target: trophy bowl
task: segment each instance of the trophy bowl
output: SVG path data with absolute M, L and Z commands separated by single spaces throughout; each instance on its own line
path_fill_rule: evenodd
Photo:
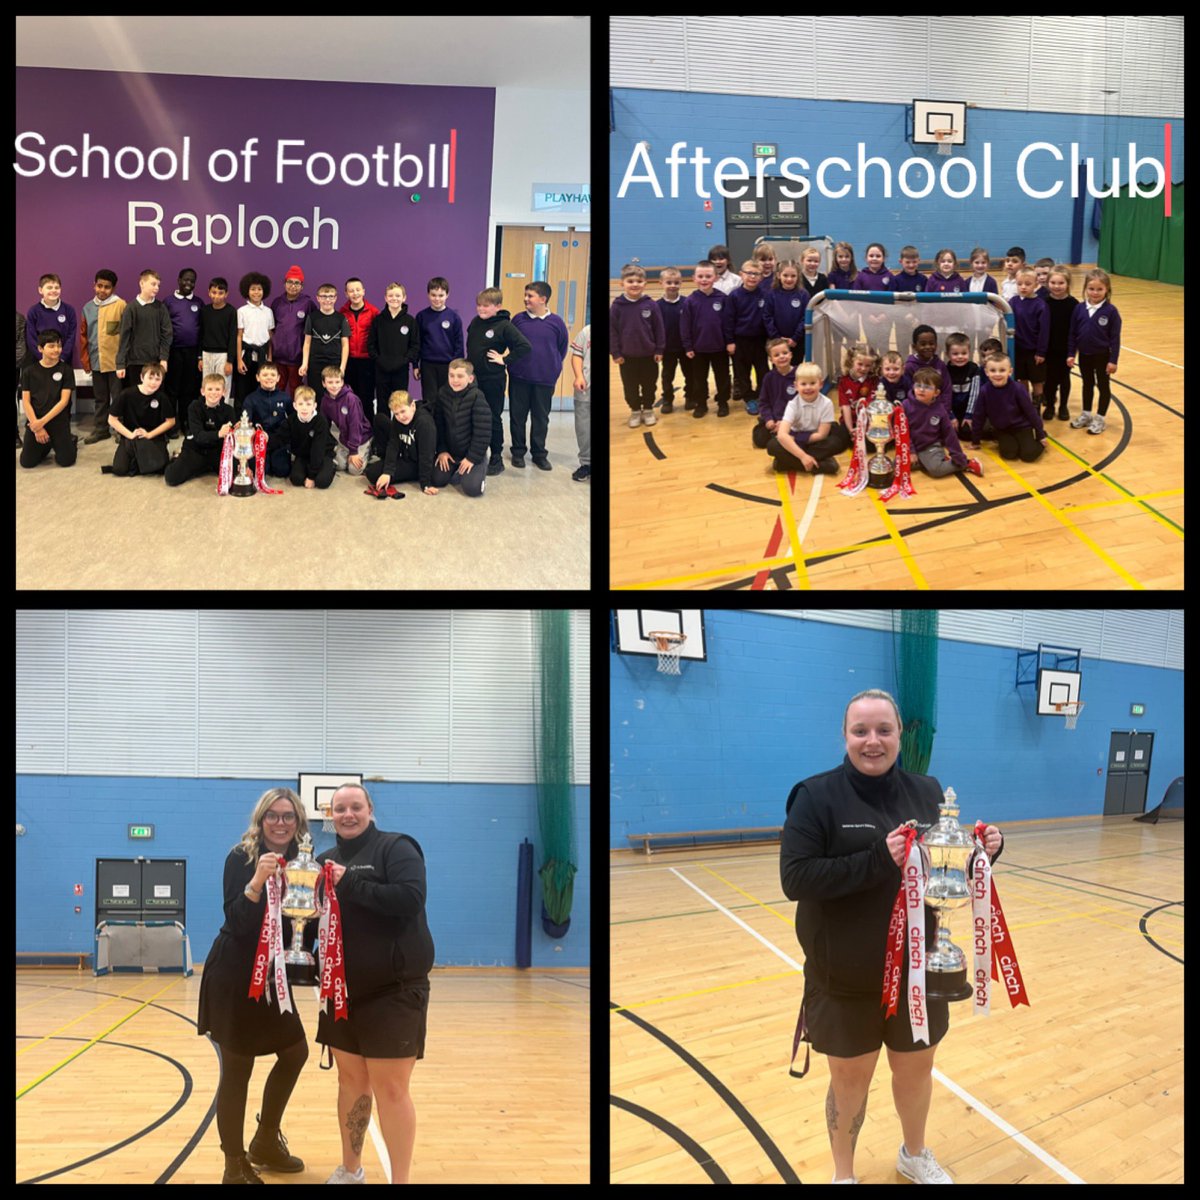
M 894 464 L 883 451 L 892 436 L 891 427 L 893 404 L 887 400 L 880 384 L 875 398 L 866 408 L 868 424 L 865 434 L 866 439 L 875 444 L 876 453 L 868 462 L 868 486 L 875 489 L 882 490 L 890 486 L 894 478 Z
M 291 948 L 283 955 L 289 984 L 305 986 L 318 983 L 314 957 L 303 948 L 303 926 L 318 915 L 315 893 L 316 885 L 322 868 L 311 855 L 312 844 L 310 836 L 306 833 L 300 842 L 296 858 L 289 862 L 284 869 L 286 888 L 281 907 L 282 913 L 292 920 L 293 932 Z
M 234 443 L 233 455 L 238 465 L 238 471 L 230 486 L 229 495 L 241 497 L 256 495 L 257 490 L 247 465 L 254 455 L 254 442 L 255 427 L 250 424 L 247 414 L 243 409 L 240 421 L 233 431 Z
M 935 943 L 929 954 L 926 969 L 927 996 L 931 1000 L 957 1001 L 970 997 L 973 990 L 967 978 L 966 955 L 950 939 L 948 920 L 950 913 L 967 905 L 970 901 L 969 872 L 975 844 L 969 832 L 959 826 L 956 796 L 952 788 L 947 788 L 939 812 L 939 821 L 925 836 L 921 844 L 923 856 L 927 858 L 928 878 L 925 893 L 925 903 L 936 912 L 938 923 Z

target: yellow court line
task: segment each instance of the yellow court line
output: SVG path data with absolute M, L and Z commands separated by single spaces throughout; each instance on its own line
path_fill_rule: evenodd
M 790 928 L 794 927 L 793 918 L 787 916 L 739 887 L 703 864 L 699 864 L 703 870 L 749 900 L 754 904 L 782 920 Z
M 17 1057 L 43 1044 L 54 1037 L 60 1036 L 63 1032 L 79 1022 L 106 1008 L 123 1001 L 127 1002 L 131 1001 L 136 1002 L 136 998 L 117 995 L 112 995 L 103 1003 L 94 1005 L 88 1010 L 64 1024 L 58 1027 L 43 1037 L 32 1042 L 17 1051 Z
M 892 520 L 884 505 L 877 495 L 872 494 L 870 497 L 878 512 L 883 523 L 891 538 L 896 545 L 919 590 L 929 590 L 929 585 L 919 570 L 898 529 Z
M 1117 500 L 1078 505 L 1072 504 L 1065 504 L 1060 511 L 1073 512 L 1137 502 L 1153 499 L 1183 495 L 1184 489 L 1178 488 L 1136 496 L 1132 495 Z
M 616 1006 L 611 1009 L 611 1013 L 639 1009 L 744 987 L 764 982 L 775 981 L 786 978 L 795 978 L 797 973 L 794 969 L 781 973 L 744 980 L 729 984 L 720 985 L 626 1005 Z
M 786 526 L 797 571 L 797 586 L 803 590 L 810 590 L 810 583 L 806 569 L 803 551 L 799 540 L 797 527 L 790 501 L 790 492 L 784 481 L 784 474 L 776 474 L 776 479 L 783 505 L 783 518 L 786 522 Z
M 141 1012 L 156 999 L 184 978 L 181 974 L 159 991 L 146 1000 L 133 1011 L 41 1075 L 30 1083 L 17 1091 L 16 1098 L 18 1099 L 102 1040 L 122 1025 L 130 1020 Z
M 1102 473 L 1097 471 L 1083 459 L 1065 447 L 1055 438 L 1048 436 L 1046 440 L 1065 456 L 1082 466 L 1087 472 L 1103 482 L 1109 487 L 1131 499 L 1136 499 L 1129 490 L 1117 484 Z M 1139 507 L 1182 540 L 1184 535 L 1182 530 L 1147 505 L 1139 503 Z
M 1121 577 L 1132 587 L 1138 590 L 1145 590 L 1144 586 L 1122 567 L 1090 537 L 1076 526 L 1072 521 L 1057 509 L 1038 491 L 1011 468 L 996 454 L 984 448 L 983 452 L 1015 480 L 1057 520 L 1076 536 L 1090 549 L 1113 571 Z
M 638 590 L 658 588 L 731 574 L 740 574 L 787 565 L 794 562 L 791 554 L 784 556 L 709 570 L 692 574 L 633 584 L 619 585 L 612 590 Z

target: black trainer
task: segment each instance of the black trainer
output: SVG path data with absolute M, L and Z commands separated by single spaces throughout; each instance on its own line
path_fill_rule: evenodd
M 226 1155 L 226 1162 L 222 1184 L 263 1184 L 264 1182 L 251 1166 L 245 1153 L 237 1155 Z

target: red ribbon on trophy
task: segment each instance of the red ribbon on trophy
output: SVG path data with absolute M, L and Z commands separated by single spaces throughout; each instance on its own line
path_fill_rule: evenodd
M 894 425 L 897 456 L 895 478 L 891 486 L 881 492 L 879 498 L 883 503 L 898 495 L 911 496 L 916 494 L 911 481 L 911 447 L 907 417 L 902 404 L 894 404 L 891 419 Z M 867 485 L 869 474 L 865 433 L 870 420 L 865 405 L 859 409 L 854 441 L 854 449 L 850 466 L 845 477 L 837 486 L 848 496 L 859 495 Z
M 270 990 L 267 985 L 273 971 L 277 1001 L 281 1012 L 293 1011 L 285 969 L 281 911 L 282 883 L 277 872 L 268 878 L 265 885 L 267 900 L 261 927 L 248 997 L 259 1001 L 266 991 L 268 1005 L 271 1001 Z
M 259 492 L 270 494 L 282 494 L 282 489 L 274 489 L 266 486 L 264 477 L 265 461 L 268 439 L 266 432 L 256 425 L 253 442 L 256 465 L 254 483 Z M 232 479 L 234 441 L 233 430 L 225 437 L 220 464 L 218 490 L 218 495 L 228 495 Z
M 986 824 L 979 820 L 973 830 L 978 849 L 971 872 L 971 888 L 974 952 L 973 975 L 974 996 L 973 1009 L 975 1013 L 986 1015 L 990 1012 L 989 1001 L 990 979 L 1002 980 L 1013 1008 L 1020 1004 L 1030 1005 L 1012 941 L 998 897 L 988 856 L 983 847 Z
M 904 959 L 907 955 L 909 965 L 908 1006 L 914 1041 L 929 1043 L 927 1007 L 925 996 L 925 960 L 924 869 L 916 827 L 910 825 L 905 834 L 901 887 L 894 902 L 888 933 L 882 1001 L 886 1018 L 896 1014 Z
M 865 407 L 860 407 L 854 437 L 854 450 L 850 466 L 844 479 L 836 485 L 848 495 L 857 495 L 865 488 L 867 480 L 865 434 L 868 421 Z
M 321 1010 L 327 1013 L 329 997 L 334 999 L 334 1019 L 348 1019 L 348 992 L 346 983 L 342 931 L 342 914 L 332 877 L 334 864 L 326 860 L 320 882 L 318 905 L 321 913 L 318 936 L 321 962 L 320 1001 Z

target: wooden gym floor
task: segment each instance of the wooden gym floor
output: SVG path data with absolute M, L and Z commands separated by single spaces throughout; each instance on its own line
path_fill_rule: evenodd
M 214 1044 L 194 1032 L 200 976 L 122 974 L 97 977 L 71 969 L 17 969 L 16 1181 L 88 1184 L 220 1183 L 224 1164 L 214 1115 L 219 1065 Z M 588 974 L 578 971 L 533 974 L 511 970 L 448 969 L 433 971 L 425 1056 L 414 1069 L 411 1088 L 418 1119 L 412 1183 L 587 1183 L 589 1166 L 588 1057 Z M 305 1160 L 306 1170 L 298 1175 L 263 1174 L 265 1183 L 323 1184 L 342 1159 L 336 1112 L 337 1070 L 319 1071 L 320 1047 L 310 1040 L 309 1056 L 282 1122 L 291 1152 Z M 367 1183 L 386 1183 L 387 1156 L 375 1116 L 362 1154 Z M 258 1059 L 250 1082 L 245 1135 L 249 1143 L 273 1055 Z M 298 989 L 298 1011 L 309 1034 L 316 1030 L 316 989 Z
M 1183 473 L 1182 288 L 1113 275 L 1113 296 L 1123 321 L 1122 349 L 1104 434 L 1094 435 L 1056 419 L 1048 421 L 1046 451 L 1035 464 L 1002 462 L 994 442 L 983 442 L 984 476 L 958 475 L 938 480 L 914 470 L 915 496 L 882 504 L 870 490 L 849 499 L 835 487 L 849 465 L 850 451 L 839 456 L 839 476 L 775 475 L 766 452 L 751 447 L 752 418 L 735 402 L 727 419 L 717 419 L 714 404 L 700 421 L 684 410 L 681 378 L 674 410 L 651 428 L 630 429 L 618 369 L 610 360 L 611 520 L 611 575 L 613 588 L 739 589 L 1069 589 L 1102 590 L 1178 589 L 1183 587 Z M 1081 411 L 1082 382 L 1077 370 L 1072 374 L 1071 416 Z M 1081 294 L 1080 267 L 1071 292 Z M 662 295 L 656 281 L 647 294 Z
M 951 1006 L 951 1030 L 938 1046 L 927 1142 L 956 1183 L 1181 1183 L 1183 1179 L 1183 822 L 1137 823 L 1124 816 L 1003 824 L 1007 844 L 994 875 L 1032 1006 L 1014 1009 L 994 990 L 989 1017 L 973 1017 L 967 1001 Z M 778 846 L 655 855 L 618 851 L 612 858 L 611 1179 L 618 1183 L 825 1183 L 833 1177 L 824 1108 L 829 1076 L 826 1057 L 813 1052 L 808 1076 L 792 1079 L 787 1069 L 803 985 L 792 903 L 780 895 Z M 871 1086 L 854 1168 L 862 1183 L 899 1183 L 894 1161 L 903 1135 L 893 1105 L 886 1056 L 881 1055 Z M 963 946 L 964 918 L 957 913 L 949 923 L 953 939 Z

